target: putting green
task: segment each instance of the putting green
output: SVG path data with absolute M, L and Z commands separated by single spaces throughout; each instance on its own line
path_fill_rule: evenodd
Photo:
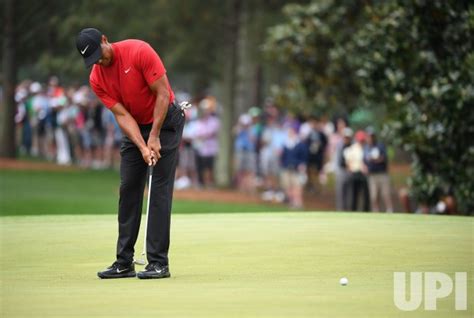
M 441 216 L 332 213 L 285 213 L 247 214 L 210 214 L 176 215 L 172 218 L 171 279 L 141 281 L 135 278 L 118 280 L 99 280 L 95 273 L 113 261 L 116 235 L 116 217 L 111 215 L 96 215 L 0 217 L 0 280 L 0 317 L 405 317 L 467 317 L 473 314 L 473 218 Z M 454 311 L 454 295 L 438 300 L 438 311 L 424 311 L 422 307 L 414 312 L 402 312 L 395 307 L 393 300 L 393 275 L 395 271 L 443 272 L 454 278 L 454 272 L 468 272 L 468 311 Z M 339 286 L 339 279 L 344 276 L 349 278 L 349 286 Z M 137 244 L 140 253 L 141 238 Z

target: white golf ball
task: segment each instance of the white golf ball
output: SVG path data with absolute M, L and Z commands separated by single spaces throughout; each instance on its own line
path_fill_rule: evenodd
M 348 284 L 348 279 L 345 277 L 344 277 L 340 279 L 340 285 L 345 286 Z

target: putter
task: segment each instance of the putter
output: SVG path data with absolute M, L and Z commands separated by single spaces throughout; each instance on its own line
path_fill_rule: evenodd
M 149 216 L 150 202 L 151 189 L 153 170 L 153 165 L 149 165 L 149 171 L 148 192 L 147 202 L 146 215 L 144 233 L 144 238 L 143 249 L 141 255 L 141 259 L 135 260 L 134 261 L 135 264 L 140 265 L 145 265 L 146 261 L 145 260 L 146 251 L 147 235 L 148 220 Z

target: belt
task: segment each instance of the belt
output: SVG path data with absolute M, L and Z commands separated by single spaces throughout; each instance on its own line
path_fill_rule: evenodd
M 180 102 L 178 105 L 174 100 L 170 105 L 170 107 L 174 107 L 178 108 L 183 111 L 193 106 L 192 105 L 192 104 L 187 101 Z M 139 124 L 140 129 L 149 129 L 152 127 L 152 123 L 148 124 Z

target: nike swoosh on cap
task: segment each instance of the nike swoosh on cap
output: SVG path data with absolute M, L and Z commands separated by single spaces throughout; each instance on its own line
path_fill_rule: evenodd
M 90 45 L 88 45 L 84 48 L 85 49 L 80 51 L 82 55 L 84 55 L 89 46 Z

